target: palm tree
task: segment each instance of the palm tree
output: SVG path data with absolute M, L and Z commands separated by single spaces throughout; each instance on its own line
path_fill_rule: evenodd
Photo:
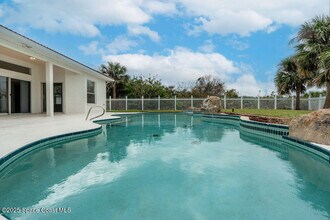
M 320 73 L 318 77 L 318 78 L 315 79 L 316 82 L 325 83 L 326 87 L 326 92 L 327 90 L 325 104 L 324 103 L 324 108 L 330 108 L 330 50 L 327 51 L 325 51 L 320 54 L 321 66 Z
M 118 87 L 118 86 L 122 86 L 124 83 L 128 81 L 129 77 L 126 73 L 127 70 L 126 67 L 121 65 L 120 63 L 108 62 L 107 65 L 102 64 L 99 69 L 101 73 L 105 74 L 114 79 L 114 81 L 111 85 L 112 89 L 112 97 L 115 98 L 117 97 Z M 108 92 L 110 88 L 107 88 Z
M 306 78 L 302 77 L 303 73 L 302 75 L 303 70 L 299 65 L 295 57 L 290 57 L 285 59 L 280 62 L 278 70 L 275 77 L 275 82 L 279 95 L 288 94 L 295 91 L 296 93 L 296 103 L 295 108 L 296 110 L 300 110 L 300 94 L 306 90 L 305 81 L 306 83 Z
M 297 51 L 297 60 L 307 71 L 312 83 L 317 86 L 326 86 L 326 100 L 323 108 L 330 108 L 330 66 L 329 62 L 330 45 L 330 16 L 316 16 L 315 18 L 308 22 L 302 25 L 296 37 L 291 41 L 299 43 L 296 47 Z

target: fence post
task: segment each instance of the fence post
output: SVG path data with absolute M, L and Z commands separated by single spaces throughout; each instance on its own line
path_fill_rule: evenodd
M 142 96 L 141 98 L 142 104 L 141 108 L 142 106 L 142 112 L 144 109 L 144 97 Z
M 243 109 L 243 96 L 241 96 L 241 109 Z
M 294 96 L 292 96 L 291 105 L 292 110 L 294 110 Z
M 311 94 L 309 94 L 308 101 L 308 110 L 311 110 Z
M 321 100 L 322 96 L 323 95 L 319 94 L 318 104 L 319 104 L 318 106 L 318 110 L 322 109 Z
M 260 95 L 258 95 L 258 97 L 257 102 L 258 100 L 257 104 L 257 108 L 260 109 Z
M 224 109 L 226 109 L 226 95 L 224 95 Z
M 111 96 L 109 96 L 109 111 L 111 111 L 112 105 L 111 106 L 112 99 L 111 101 Z
M 191 107 L 193 110 L 193 96 L 191 94 Z
M 125 108 L 127 112 L 128 109 L 128 104 L 127 95 L 125 98 Z
M 160 110 L 160 96 L 158 96 L 158 110 Z
M 176 103 L 177 103 L 176 96 L 175 94 L 174 98 L 175 104 L 174 103 L 175 107 L 174 105 L 175 108 L 175 112 L 177 110 Z
M 274 98 L 274 108 L 276 111 L 277 107 L 277 95 L 275 95 Z

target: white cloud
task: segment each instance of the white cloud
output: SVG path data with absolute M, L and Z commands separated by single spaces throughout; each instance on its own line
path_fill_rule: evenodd
M 200 18 L 195 18 L 194 21 L 194 24 L 187 23 L 189 24 L 184 24 L 184 27 L 186 31 L 188 36 L 194 36 L 196 37 L 200 35 L 203 30 L 197 25 L 193 25 L 197 23 L 200 23 Z
M 98 42 L 97 41 L 93 41 L 90 43 L 86 45 L 80 45 L 79 48 L 85 55 L 95 55 L 102 56 L 105 54 L 116 54 L 129 51 L 130 50 L 138 45 L 138 43 L 124 36 L 118 36 L 110 43 L 106 45 L 102 45 Z
M 134 41 L 127 38 L 123 36 L 118 36 L 120 37 L 115 38 L 113 42 L 109 43 L 106 47 L 108 52 L 111 54 L 116 54 L 120 52 L 124 52 L 128 51 L 132 48 L 137 46 L 137 43 Z
M 203 45 L 199 47 L 199 51 L 206 53 L 212 53 L 214 50 L 215 49 L 215 45 L 213 44 L 212 40 L 209 40 L 205 41 Z
M 86 55 L 99 55 L 100 53 L 100 49 L 98 48 L 99 44 L 97 41 L 94 41 L 92 42 L 87 45 L 83 45 L 79 46 L 79 49 Z
M 150 13 L 155 14 L 166 14 L 168 15 L 177 13 L 176 5 L 175 2 L 171 2 L 157 1 L 148 1 L 145 3 L 145 7 Z
M 154 20 L 157 15 L 163 15 L 168 16 L 177 15 L 185 18 L 197 19 L 198 23 L 192 22 L 190 34 L 205 31 L 212 34 L 219 34 L 224 35 L 234 33 L 242 36 L 246 36 L 254 32 L 262 30 L 269 32 L 274 31 L 278 25 L 286 24 L 296 26 L 309 19 L 317 14 L 328 14 L 327 0 L 269 0 L 265 1 L 255 0 L 247 0 L 238 2 L 230 0 L 121 0 L 87 0 L 75 1 L 59 0 L 55 1 L 33 0 L 13 0 L 10 4 L 0 3 L 0 14 L 6 23 L 23 25 L 52 32 L 67 32 L 72 34 L 88 36 L 95 36 L 100 34 L 99 26 L 114 25 L 136 25 L 143 26 Z M 153 40 L 158 39 L 154 33 L 150 35 L 154 35 Z
M 171 49 L 167 55 L 152 55 L 154 56 L 139 54 L 108 55 L 104 57 L 104 61 L 109 61 L 118 62 L 127 67 L 130 75 L 148 74 L 157 75 L 166 85 L 175 85 L 180 82 L 195 80 L 197 78 L 206 74 L 217 76 L 224 80 L 228 80 L 231 74 L 241 71 L 234 64 L 234 63 L 219 53 L 208 53 L 194 52 L 187 49 L 178 47 L 172 50 Z
M 229 45 L 235 49 L 238 50 L 244 50 L 248 48 L 249 46 L 250 45 L 242 41 L 240 41 L 234 38 L 232 38 L 228 40 L 227 43 Z
M 240 95 L 247 96 L 257 96 L 259 93 L 259 89 L 260 91 L 260 95 L 270 95 L 272 91 L 276 91 L 276 89 L 274 83 L 274 78 L 273 74 L 276 69 L 269 70 L 264 74 L 267 76 L 265 80 L 261 81 L 257 80 L 254 74 L 254 70 L 252 66 L 248 64 L 242 63 L 240 63 L 239 66 L 240 69 L 242 74 L 237 77 L 238 78 L 233 78 L 226 82 L 226 85 L 228 89 L 234 88 L 238 91 Z
M 198 23 L 194 22 L 191 32 L 195 34 L 203 30 L 209 33 L 224 35 L 234 33 L 242 36 L 246 36 L 256 31 L 264 30 L 269 32 L 274 31 L 278 24 L 279 25 L 284 24 L 296 26 L 318 14 L 327 14 L 327 2 L 324 0 L 280 0 L 282 1 L 274 0 L 263 1 L 257 0 L 248 0 L 239 2 L 230 0 L 178 0 L 181 6 L 185 11 L 186 14 L 194 17 L 199 17 Z
M 221 78 L 226 84 L 226 88 L 229 89 L 234 88 L 241 94 L 255 96 L 261 91 L 261 95 L 269 94 L 273 91 L 276 91 L 272 80 L 270 79 L 264 82 L 256 80 L 255 76 L 253 74 L 253 69 L 250 65 L 242 64 L 237 64 L 218 53 L 210 53 L 194 52 L 185 48 L 179 47 L 168 51 L 168 55 L 160 55 L 130 54 L 112 55 L 104 56 L 104 61 L 118 62 L 127 67 L 129 75 L 155 75 L 162 80 L 163 83 L 167 85 L 177 85 L 181 82 L 187 82 L 194 81 L 199 77 L 208 74 Z
M 272 81 L 262 82 L 257 81 L 254 76 L 250 73 L 245 73 L 236 79 L 230 82 L 226 83 L 227 88 L 232 89 L 230 88 L 236 89 L 239 93 L 240 95 L 249 96 L 256 96 L 259 94 L 259 90 L 261 91 L 260 95 L 267 95 L 271 94 L 272 91 L 276 91 L 274 84 Z
M 272 22 L 272 20 L 268 18 L 264 17 L 256 12 L 251 10 L 246 10 L 235 12 L 228 10 L 220 10 L 213 15 L 208 18 L 201 17 L 200 20 L 201 24 L 200 28 L 210 33 L 223 35 L 227 35 L 232 33 L 236 33 L 242 36 L 248 36 L 252 32 L 253 32 L 267 28 Z
M 271 33 L 275 31 L 280 28 L 281 25 L 278 25 L 274 24 L 276 25 L 271 25 L 267 27 L 266 31 L 267 33 Z
M 160 37 L 157 32 L 153 31 L 149 28 L 144 26 L 136 25 L 134 26 L 129 26 L 128 28 L 128 32 L 132 35 L 144 35 L 148 36 L 151 40 L 155 42 L 159 42 L 160 41 Z
M 97 0 L 91 1 L 87 0 L 77 1 L 73 1 L 59 0 L 55 1 L 33 0 L 27 0 L 23 1 L 15 1 L 15 7 L 9 8 L 6 14 L 6 22 L 11 23 L 15 23 L 29 26 L 34 28 L 43 29 L 50 32 L 68 32 L 72 34 L 88 36 L 97 36 L 100 32 L 98 25 L 136 24 L 143 24 L 149 22 L 151 18 L 150 14 L 149 14 L 142 9 L 143 1 L 133 0 L 134 1 L 124 0 L 114 0 L 110 1 L 106 0 Z

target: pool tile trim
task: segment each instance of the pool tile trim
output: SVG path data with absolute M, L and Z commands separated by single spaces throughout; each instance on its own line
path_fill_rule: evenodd
M 275 124 L 266 123 L 246 120 L 239 116 L 234 115 L 216 114 L 203 114 L 203 119 L 218 119 L 223 120 L 228 122 L 231 121 L 237 121 L 240 129 L 246 132 L 263 135 L 264 136 L 282 140 L 283 141 L 290 144 L 293 144 L 301 149 L 309 152 L 328 161 L 330 164 L 330 151 L 315 144 L 295 138 L 289 136 L 289 130 L 288 126 Z
M 13 162 L 19 158 L 32 151 L 38 149 L 42 148 L 47 147 L 52 144 L 57 144 L 64 143 L 68 141 L 71 141 L 96 135 L 101 133 L 102 131 L 102 125 L 97 128 L 82 131 L 67 133 L 41 139 L 25 145 L 10 153 L 1 158 L 0 159 L 0 172 L 6 167 Z
M 4 155 L 0 159 L 0 172 L 6 167 L 14 161 L 36 149 L 45 148 L 52 144 L 60 144 L 69 141 L 77 140 L 83 138 L 94 136 L 102 132 L 102 125 L 104 122 L 113 123 L 120 122 L 123 115 L 128 115 L 132 116 L 138 113 L 132 113 L 128 114 L 122 113 L 118 113 L 110 116 L 112 118 L 104 117 L 91 121 L 92 123 L 97 124 L 97 128 L 92 128 L 78 131 L 70 132 L 44 138 L 31 142 L 15 149 Z
M 99 123 L 110 122 L 114 122 L 122 120 L 122 118 L 115 118 L 113 119 L 103 119 L 95 120 L 92 122 Z
M 330 151 L 326 149 L 314 144 L 307 141 L 306 141 L 296 138 L 286 136 L 282 138 L 288 141 L 286 142 L 293 143 L 300 146 L 304 146 L 303 150 L 307 150 L 310 152 L 319 156 L 321 156 L 329 161 L 330 164 Z M 312 150 L 312 151 L 310 150 L 311 148 Z

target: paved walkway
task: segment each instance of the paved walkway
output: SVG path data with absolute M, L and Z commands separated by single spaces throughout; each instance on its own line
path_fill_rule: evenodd
M 44 114 L 14 114 L 10 115 L 0 116 L 0 158 L 8 154 L 25 145 L 44 138 L 69 133 L 87 130 L 97 128 L 101 126 L 90 121 L 85 121 L 85 115 L 80 114 L 72 115 L 61 114 L 57 114 L 53 117 L 48 117 Z M 107 119 L 118 118 L 118 116 L 115 116 L 110 113 L 108 113 L 97 119 Z

